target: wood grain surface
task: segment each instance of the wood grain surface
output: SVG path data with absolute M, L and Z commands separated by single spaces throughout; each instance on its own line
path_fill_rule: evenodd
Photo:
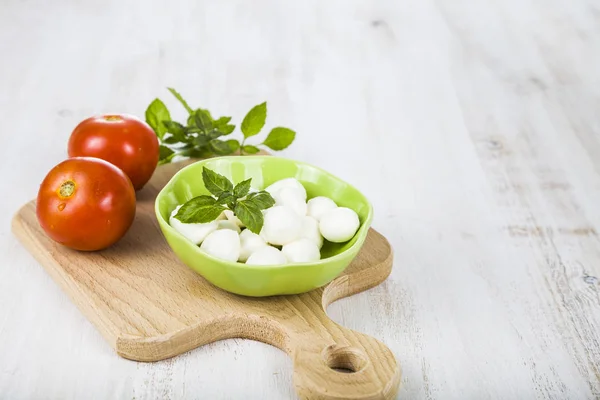
M 128 112 L 141 116 L 154 97 L 163 99 L 176 119 L 186 114 L 165 87 L 175 87 L 193 106 L 202 106 L 239 124 L 245 112 L 262 101 L 268 101 L 267 130 L 280 124 L 297 130 L 297 141 L 281 155 L 318 165 L 350 182 L 371 198 L 375 211 L 373 227 L 389 239 L 395 251 L 392 274 L 381 285 L 334 303 L 326 311 L 336 323 L 380 339 L 403 365 L 399 399 L 434 400 L 539 399 L 599 399 L 600 393 L 600 6 L 598 0 L 368 0 L 323 1 L 243 0 L 106 0 L 101 2 L 69 0 L 3 0 L 0 4 L 0 139 L 0 327 L 0 399 L 149 399 L 295 399 L 292 361 L 283 351 L 256 341 L 229 339 L 199 347 L 183 355 L 155 363 L 136 363 L 117 356 L 99 333 L 10 232 L 11 216 L 34 196 L 47 170 L 65 158 L 67 137 L 79 121 L 97 112 Z
M 372 229 L 358 255 L 342 274 L 326 286 L 301 295 L 252 298 L 234 295 L 217 288 L 184 265 L 169 247 L 157 223 L 154 209 L 155 197 L 177 170 L 188 164 L 190 160 L 158 167 L 151 179 L 138 194 L 135 220 L 126 235 L 116 244 L 105 250 L 97 252 L 82 252 L 69 249 L 51 240 L 40 227 L 35 212 L 35 200 L 20 208 L 12 223 L 13 232 L 95 326 L 120 356 L 137 361 L 157 361 L 176 356 L 200 346 L 220 340 L 234 338 L 252 339 L 276 346 L 290 355 L 294 364 L 294 382 L 300 397 L 310 399 L 390 399 L 395 397 L 400 382 L 401 370 L 392 353 L 384 344 L 369 336 L 343 328 L 329 319 L 324 309 L 333 301 L 373 287 L 387 278 L 392 268 L 393 251 L 385 238 Z

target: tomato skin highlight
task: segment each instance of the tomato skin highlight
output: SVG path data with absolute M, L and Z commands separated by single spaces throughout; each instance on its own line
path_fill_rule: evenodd
M 148 124 L 134 116 L 123 114 L 107 114 L 88 118 L 79 123 L 72 132 L 68 144 L 68 151 L 69 157 L 79 157 L 83 156 L 100 158 L 109 162 L 122 169 L 132 182 L 136 191 L 141 189 L 149 180 L 157 166 L 159 159 L 159 143 L 155 133 Z
M 50 170 L 40 185 L 36 202 L 36 215 L 41 227 L 52 240 L 76 250 L 89 251 L 101 250 L 114 244 L 127 232 L 134 220 L 136 207 L 136 197 L 133 185 L 124 172 L 112 164 L 101 159 L 89 157 L 74 157 L 60 163 Z

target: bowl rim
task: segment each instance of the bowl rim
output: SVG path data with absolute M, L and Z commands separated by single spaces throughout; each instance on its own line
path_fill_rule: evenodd
M 355 250 L 358 252 L 367 236 L 373 219 L 374 210 L 372 204 L 366 196 L 356 187 L 337 176 L 322 168 L 309 163 L 285 157 L 266 155 L 260 155 L 240 156 L 231 155 L 227 156 L 220 156 L 203 159 L 199 159 L 185 166 L 175 173 L 157 194 L 154 206 L 156 217 L 161 227 L 166 229 L 194 247 L 194 250 L 202 256 L 219 263 L 224 264 L 232 268 L 242 268 L 246 270 L 255 270 L 266 271 L 277 270 L 283 268 L 300 268 L 309 266 L 316 267 L 320 265 L 324 266 L 332 262 L 345 258 L 347 254 Z M 312 262 L 296 263 L 289 263 L 277 265 L 248 265 L 238 261 L 232 262 L 214 256 L 201 250 L 199 245 L 196 245 L 175 229 L 163 217 L 159 209 L 159 200 L 175 183 L 178 177 L 185 171 L 195 166 L 197 169 L 199 163 L 204 163 L 217 160 L 243 160 L 243 157 L 266 159 L 279 159 L 294 163 L 304 165 L 316 169 L 322 173 L 342 182 L 359 193 L 365 200 L 368 210 L 367 216 L 355 234 L 358 235 L 357 240 L 348 248 L 336 255 Z

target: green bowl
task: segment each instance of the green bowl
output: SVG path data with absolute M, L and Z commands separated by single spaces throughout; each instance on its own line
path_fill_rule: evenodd
M 169 245 L 178 257 L 190 268 L 221 289 L 237 294 L 256 297 L 265 296 L 303 293 L 325 285 L 331 281 L 345 269 L 357 255 L 367 236 L 373 216 L 372 206 L 365 196 L 352 186 L 339 178 L 317 167 L 301 162 L 273 156 L 227 156 L 207 159 L 188 165 L 175 174 L 158 195 L 155 202 L 155 211 L 161 229 Z M 252 188 L 263 189 L 272 183 L 284 178 L 295 177 L 305 186 L 309 199 L 320 195 L 332 198 L 338 205 L 350 208 L 357 212 L 361 224 L 355 236 L 349 242 L 338 244 L 326 241 L 321 251 L 322 259 L 316 262 L 275 266 L 262 266 L 226 261 L 209 255 L 170 226 L 168 222 L 170 214 L 177 206 L 196 196 L 210 193 L 204 187 L 202 176 L 202 167 L 206 167 L 225 176 L 235 184 L 245 179 L 252 178 Z

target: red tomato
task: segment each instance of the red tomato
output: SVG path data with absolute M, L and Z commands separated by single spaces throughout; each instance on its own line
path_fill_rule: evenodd
M 134 219 L 136 207 L 136 198 L 135 191 L 131 182 L 124 172 L 109 162 L 100 159 L 88 157 L 75 157 L 63 161 L 50 170 L 39 188 L 36 205 L 37 218 L 44 231 L 55 241 L 73 249 L 90 251 L 103 249 L 115 243 L 126 233 Z
M 118 114 L 120 115 L 105 115 L 89 118 L 83 121 L 75 128 L 70 137 L 68 145 L 68 153 L 70 157 L 84 156 L 101 158 L 121 168 L 132 181 L 135 190 L 140 190 L 150 179 L 158 163 L 159 157 L 159 142 L 152 128 L 142 120 L 130 115 Z

